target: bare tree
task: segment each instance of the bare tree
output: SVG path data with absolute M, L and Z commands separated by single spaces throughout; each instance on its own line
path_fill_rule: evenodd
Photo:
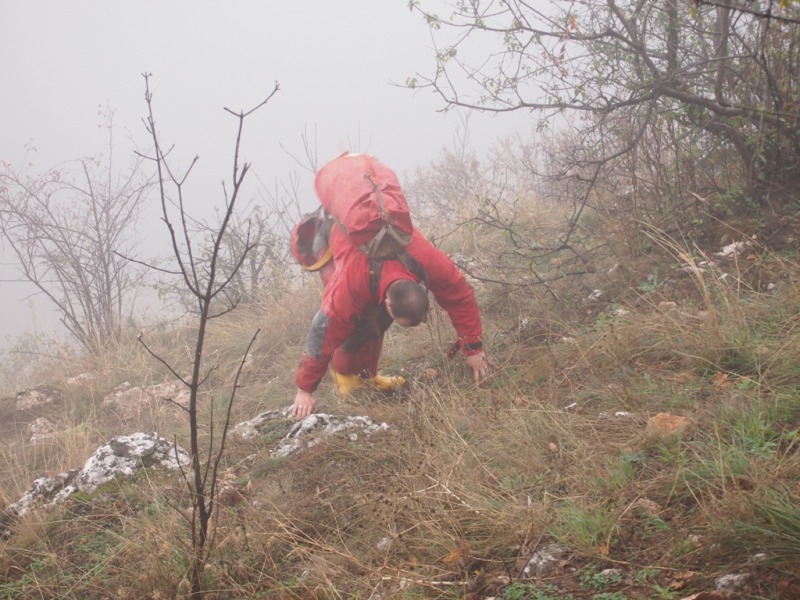
M 197 245 L 196 263 L 205 271 L 210 270 L 210 261 L 215 258 L 219 280 L 230 280 L 221 300 L 222 304 L 247 304 L 258 301 L 264 292 L 279 292 L 285 289 L 296 276 L 287 242 L 292 230 L 289 224 L 298 221 L 300 210 L 293 207 L 294 201 L 282 196 L 275 197 L 267 196 L 236 211 L 231 215 L 220 247 L 215 255 L 214 250 L 215 235 L 226 215 L 217 209 L 213 220 L 196 222 L 193 228 L 203 236 Z M 162 297 L 173 296 L 185 312 L 197 315 L 199 310 L 194 293 L 181 282 L 171 278 L 160 278 L 156 285 Z M 240 264 L 240 258 L 247 247 L 247 258 Z
M 290 173 L 288 180 L 277 181 L 272 189 L 266 187 L 256 174 L 260 185 L 257 199 L 232 215 L 228 226 L 228 230 L 217 258 L 219 268 L 223 277 L 233 272 L 248 239 L 253 247 L 247 254 L 247 258 L 231 279 L 229 294 L 241 303 L 248 303 L 257 300 L 260 292 L 281 292 L 297 277 L 288 242 L 295 224 L 300 220 L 299 176 Z M 209 260 L 213 250 L 207 243 L 203 250 L 202 260 Z M 214 231 L 219 225 L 205 225 L 201 228 L 206 231 Z M 223 215 L 217 210 L 217 223 L 221 222 Z M 306 144 L 306 153 L 310 151 Z M 309 162 L 313 156 L 309 154 Z
M 677 0 L 558 0 L 539 4 L 515 0 L 444 2 L 446 14 L 436 14 L 427 0 L 410 0 L 410 7 L 424 15 L 438 44 L 434 74 L 409 78 L 408 86 L 433 88 L 448 105 L 495 112 L 529 110 L 541 112 L 543 128 L 559 115 L 570 113 L 570 125 L 579 124 L 587 140 L 560 173 L 586 183 L 578 215 L 587 201 L 602 169 L 638 146 L 649 127 L 665 127 L 673 121 L 693 132 L 689 139 L 703 145 L 727 148 L 736 159 L 725 166 L 738 171 L 744 187 L 763 199 L 769 184 L 791 186 L 800 176 L 797 166 L 800 155 L 800 115 L 797 102 L 800 77 L 800 30 L 796 3 L 775 5 L 773 15 L 782 10 L 782 19 L 769 19 L 753 12 L 749 3 L 740 1 L 681 5 Z M 495 40 L 494 52 L 478 52 L 471 42 Z
M 36 176 L 29 175 L 24 167 L 15 167 L 7 163 L 0 163 L 0 235 L 16 257 L 22 277 L 34 285 L 56 309 L 65 328 L 85 350 L 95 354 L 108 342 L 118 337 L 125 317 L 133 313 L 135 297 L 144 276 L 141 267 L 121 257 L 134 254 L 133 230 L 153 179 L 143 176 L 141 158 L 137 158 L 124 170 L 117 170 L 114 154 L 113 111 L 105 114 L 108 133 L 107 156 L 80 159 Z
M 239 379 L 244 362 L 258 332 L 254 333 L 236 372 L 221 431 L 217 437 L 214 425 L 213 402 L 210 403 L 209 434 L 207 445 L 201 453 L 198 409 L 200 401 L 208 398 L 206 383 L 217 365 L 206 368 L 204 361 L 204 344 L 209 321 L 228 313 L 236 307 L 238 299 L 229 292 L 233 282 L 255 245 L 248 231 L 238 245 L 229 243 L 227 248 L 238 251 L 238 255 L 227 256 L 227 270 L 221 270 L 222 256 L 244 180 L 250 168 L 248 163 L 240 164 L 239 154 L 245 118 L 266 104 L 279 89 L 277 82 L 267 98 L 249 111 L 224 109 L 238 119 L 238 126 L 234 151 L 231 191 L 223 184 L 224 209 L 217 231 L 206 231 L 210 253 L 205 260 L 200 260 L 190 229 L 191 219 L 185 210 L 184 185 L 199 157 L 195 157 L 182 176 L 173 171 L 166 159 L 168 151 L 161 144 L 154 115 L 149 73 L 144 75 L 148 113 L 144 122 L 153 142 L 153 156 L 149 157 L 155 164 L 157 170 L 162 219 L 168 231 L 177 267 L 175 272 L 195 300 L 198 316 L 191 375 L 185 378 L 163 358 L 149 349 L 142 335 L 139 340 L 149 352 L 189 389 L 188 419 L 191 454 L 189 470 L 183 474 L 192 502 L 191 514 L 182 513 L 191 530 L 191 558 L 189 572 L 192 598 L 202 598 L 204 594 L 202 586 L 203 569 L 213 545 L 210 521 L 215 509 L 218 470 L 225 448 L 232 410 Z M 168 188 L 175 194 L 170 196 Z
M 277 180 L 269 187 L 253 170 L 252 175 L 259 183 L 258 197 L 231 214 L 225 235 L 216 257 L 218 270 L 223 280 L 232 275 L 226 292 L 227 300 L 242 304 L 253 302 L 264 292 L 280 293 L 297 278 L 297 270 L 293 268 L 294 260 L 288 243 L 295 225 L 301 218 L 300 179 L 298 173 L 289 173 L 287 179 Z M 217 231 L 225 216 L 221 211 L 215 209 L 215 219 L 210 222 L 197 222 L 196 229 L 206 234 L 205 241 L 200 243 L 197 258 L 198 264 L 207 265 L 213 255 L 213 233 Z M 303 152 L 302 158 L 294 155 L 282 145 L 282 149 L 303 169 L 313 174 L 317 172 L 318 164 L 315 129 L 312 138 L 305 130 L 301 137 Z M 196 312 L 195 301 L 189 289 L 159 282 L 161 291 L 175 294 L 188 312 Z M 245 261 L 239 266 L 238 262 L 248 241 L 251 246 Z

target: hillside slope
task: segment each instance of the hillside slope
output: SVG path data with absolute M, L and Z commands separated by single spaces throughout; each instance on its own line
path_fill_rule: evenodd
M 584 273 L 540 284 L 530 279 L 500 285 L 490 257 L 465 244 L 450 251 L 463 251 L 483 311 L 487 343 L 498 366 L 491 380 L 476 388 L 460 362 L 445 357 L 453 331 L 439 312 L 422 329 L 389 331 L 383 358 L 383 370 L 406 374 L 410 384 L 395 397 L 365 392 L 340 400 L 325 382 L 320 390 L 321 410 L 340 416 L 365 415 L 389 428 L 368 437 L 334 436 L 287 458 L 269 454 L 293 424 L 287 418 L 270 421 L 254 439 L 231 437 L 224 459 L 226 496 L 214 520 L 215 536 L 205 584 L 211 598 L 504 598 L 508 600 L 631 599 L 733 598 L 800 599 L 800 313 L 800 270 L 793 238 L 767 247 L 742 234 L 728 243 L 684 248 L 663 234 L 640 254 L 597 253 Z M 187 525 L 178 512 L 190 502 L 177 474 L 147 469 L 133 478 L 117 478 L 91 494 L 77 493 L 52 510 L 30 513 L 16 524 L 0 555 L 0 598 L 183 598 L 189 554 Z M 155 398 L 112 402 L 123 381 L 131 387 L 160 384 L 170 379 L 133 340 L 99 364 L 67 364 L 46 383 L 62 392 L 57 404 L 20 409 L 11 398 L 2 401 L 2 496 L 7 506 L 29 488 L 34 476 L 80 467 L 96 446 L 115 435 L 151 430 L 185 445 L 183 413 Z M 225 407 L 231 374 L 255 328 L 262 328 L 233 407 L 236 423 L 291 404 L 293 368 L 320 291 L 311 284 L 292 298 L 268 298 L 214 323 L 210 342 L 219 368 L 210 382 L 203 422 L 209 421 L 208 406 Z M 190 329 L 150 333 L 158 350 L 181 361 Z M 54 428 L 47 440 L 32 445 L 27 424 L 46 416 Z M 535 272 L 555 274 L 565 266 L 545 258 Z M 659 413 L 686 420 L 675 433 L 658 427 L 673 421 Z M 67 385 L 67 378 L 91 372 Z

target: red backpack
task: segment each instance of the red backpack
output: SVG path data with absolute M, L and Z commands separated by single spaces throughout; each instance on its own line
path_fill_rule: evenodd
M 291 243 L 292 252 L 306 271 L 319 271 L 326 285 L 333 271 L 332 250 L 328 245 L 332 217 L 347 238 L 369 257 L 370 289 L 376 294 L 384 259 L 397 259 L 421 281 L 425 288 L 429 287 L 428 277 L 423 267 L 405 250 L 411 239 L 413 228 L 408 205 L 395 173 L 374 158 L 366 155 L 345 153 L 325 165 L 316 175 L 315 188 L 322 205 L 321 209 L 303 217 L 294 230 Z
M 316 192 L 326 212 L 334 217 L 344 234 L 371 259 L 379 259 L 391 256 L 403 251 L 410 241 L 413 227 L 408 204 L 395 173 L 376 159 L 368 155 L 345 153 L 325 165 L 317 174 L 315 182 Z

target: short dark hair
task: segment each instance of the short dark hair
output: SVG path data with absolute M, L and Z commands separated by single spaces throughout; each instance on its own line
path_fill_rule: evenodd
M 390 285 L 387 292 L 387 296 L 391 305 L 391 311 L 395 318 L 402 318 L 408 321 L 410 326 L 416 326 L 425 320 L 429 307 L 428 293 L 424 287 L 413 281 L 408 279 L 400 279 Z

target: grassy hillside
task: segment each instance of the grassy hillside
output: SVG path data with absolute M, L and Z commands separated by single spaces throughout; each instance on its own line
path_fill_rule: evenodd
M 235 492 L 216 514 L 214 547 L 205 582 L 211 598 L 490 598 L 548 600 L 680 599 L 715 589 L 718 576 L 743 573 L 750 577 L 734 597 L 782 600 L 800 597 L 800 321 L 800 265 L 791 227 L 763 243 L 749 239 L 758 223 L 714 228 L 696 245 L 653 229 L 631 232 L 611 221 L 588 221 L 597 250 L 530 257 L 504 251 L 514 240 L 481 226 L 466 227 L 441 242 L 447 251 L 465 258 L 483 313 L 487 344 L 498 367 L 490 381 L 476 388 L 460 361 L 445 358 L 453 332 L 440 311 L 425 326 L 411 331 L 390 330 L 382 360 L 383 369 L 408 376 L 408 388 L 394 397 L 361 392 L 340 400 L 326 381 L 320 388 L 321 411 L 369 416 L 390 425 L 388 432 L 361 440 L 333 439 L 292 458 L 272 459 L 268 453 L 292 423 L 279 422 L 255 441 L 231 440 L 224 460 L 225 478 Z M 179 475 L 147 471 L 131 480 L 116 480 L 92 494 L 74 494 L 62 507 L 26 516 L 0 548 L 0 598 L 183 598 L 189 554 L 187 525 L 177 511 L 189 503 Z M 63 403 L 44 410 L 61 431 L 47 443 L 30 445 L 23 425 L 41 414 L 19 414 L 6 399 L 0 444 L 0 497 L 5 504 L 16 500 L 37 476 L 80 466 L 98 444 L 114 434 L 153 429 L 185 445 L 186 425 L 180 412 L 156 405 L 129 415 L 102 402 L 118 384 L 147 385 L 170 379 L 133 338 L 99 361 L 53 365 L 41 380 L 64 391 Z M 235 422 L 292 404 L 293 370 L 320 293 L 315 281 L 300 290 L 244 308 L 214 322 L 209 347 L 217 365 L 205 395 L 204 423 L 210 406 L 224 407 L 234 369 L 255 330 L 261 329 L 234 406 Z M 153 347 L 179 364 L 189 366 L 189 324 L 145 332 Z M 523 231 L 529 240 L 547 239 L 564 216 L 551 207 L 535 206 Z M 648 431 L 648 421 L 660 412 L 687 418 L 690 425 L 678 434 L 661 436 Z M 526 566 L 531 557 L 555 544 L 563 546 L 556 568 L 538 577 Z M 749 246 L 727 256 L 716 256 L 726 243 L 749 240 Z M 65 380 L 84 371 L 94 374 L 72 386 Z

